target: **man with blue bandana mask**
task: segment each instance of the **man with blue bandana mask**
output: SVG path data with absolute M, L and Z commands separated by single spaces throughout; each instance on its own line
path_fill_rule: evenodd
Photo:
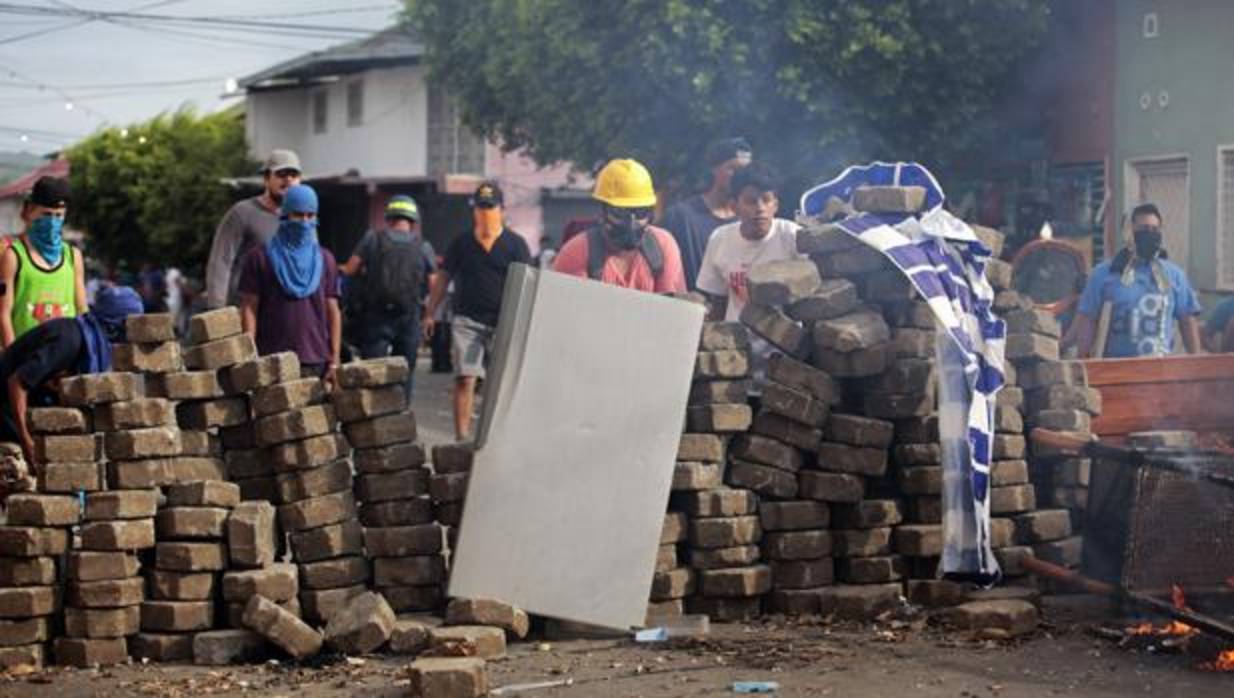
M 23 205 L 21 215 L 26 225 L 25 231 L 0 257 L 0 347 L 7 348 L 18 338 L 42 323 L 52 319 L 75 317 L 87 311 L 84 268 L 81 252 L 62 239 L 62 230 L 70 194 L 67 179 L 45 176 L 37 180 Z
M 270 240 L 248 252 L 242 263 L 239 287 L 241 315 L 244 331 L 254 337 L 258 350 L 262 355 L 290 351 L 298 355 L 304 376 L 320 376 L 332 385 L 340 358 L 342 321 L 339 303 L 339 275 L 335 257 L 318 243 L 317 228 L 318 199 L 315 190 L 307 185 L 296 185 L 288 189 L 281 206 L 278 230 Z

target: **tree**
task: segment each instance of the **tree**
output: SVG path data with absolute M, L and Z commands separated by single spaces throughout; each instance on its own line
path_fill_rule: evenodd
M 430 77 L 446 85 L 459 102 L 466 125 L 510 148 L 525 148 L 541 164 L 567 160 L 587 169 L 616 156 L 633 156 L 648 164 L 659 183 L 698 173 L 698 155 L 709 139 L 731 135 L 747 135 L 760 157 L 777 165 L 799 186 L 831 173 L 837 165 L 874 159 L 913 159 L 945 167 L 993 138 L 991 108 L 1011 84 L 1016 66 L 1043 36 L 1049 17 L 1048 0 L 634 0 L 616 3 L 563 0 L 407 0 L 406 17 L 425 39 Z
M 255 173 L 257 166 L 248 160 L 242 117 L 230 110 L 200 117 L 193 109 L 183 109 L 125 129 L 111 128 L 96 133 L 68 150 L 73 200 L 70 209 L 71 221 L 88 232 L 87 244 L 90 255 L 106 262 L 134 268 L 145 262 L 190 269 L 204 265 L 215 227 L 234 198 L 221 180 Z

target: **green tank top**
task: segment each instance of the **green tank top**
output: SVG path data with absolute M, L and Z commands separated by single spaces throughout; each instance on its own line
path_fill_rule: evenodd
M 64 242 L 61 263 L 52 270 L 44 270 L 35 265 L 23 240 L 17 239 L 12 246 L 20 263 L 14 280 L 12 316 L 15 340 L 41 323 L 51 319 L 76 316 L 74 257 L 73 247 Z

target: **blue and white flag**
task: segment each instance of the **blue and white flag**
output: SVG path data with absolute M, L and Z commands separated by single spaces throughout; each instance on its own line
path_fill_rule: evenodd
M 925 207 L 920 214 L 855 213 L 832 224 L 882 253 L 907 277 L 932 310 L 937 326 L 936 354 L 939 379 L 939 424 L 944 472 L 943 504 L 944 546 L 941 574 L 990 584 L 1001 576 L 991 548 L 989 497 L 995 399 L 1004 382 L 1005 323 L 992 312 L 994 293 L 985 276 L 985 266 L 992 253 L 966 224 L 943 209 L 945 195 L 932 174 L 918 163 L 876 163 L 848 168 L 837 177 L 806 192 L 801 199 L 799 222 L 805 225 L 820 225 L 819 217 L 833 198 L 849 204 L 856 189 L 863 186 L 920 186 L 926 189 Z

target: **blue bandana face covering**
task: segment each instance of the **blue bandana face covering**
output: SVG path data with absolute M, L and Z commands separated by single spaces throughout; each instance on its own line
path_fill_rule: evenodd
M 59 264 L 62 256 L 62 236 L 63 218 L 58 216 L 44 215 L 34 220 L 28 228 L 27 235 L 40 255 L 51 265 L 55 266 Z
M 317 222 L 313 221 L 283 219 L 277 233 L 267 244 L 267 253 L 278 281 L 286 293 L 293 298 L 302 299 L 318 291 L 323 270 L 323 261 L 316 234 Z

